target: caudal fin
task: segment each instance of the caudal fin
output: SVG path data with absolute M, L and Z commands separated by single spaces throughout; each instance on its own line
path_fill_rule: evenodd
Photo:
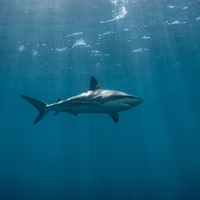
M 46 106 L 47 104 L 46 103 L 35 99 L 27 96 L 21 95 L 20 96 L 34 106 L 39 112 L 39 114 L 35 120 L 34 123 L 35 124 L 41 120 L 48 112 L 47 108 L 46 110 Z

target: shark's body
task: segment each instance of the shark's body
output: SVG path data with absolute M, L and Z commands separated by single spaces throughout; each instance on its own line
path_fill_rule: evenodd
M 23 95 L 19 95 L 26 100 L 34 106 L 39 112 L 38 116 L 34 122 L 34 124 L 38 122 L 50 111 L 54 111 L 55 115 L 61 112 L 68 112 L 76 116 L 79 113 L 107 113 L 114 121 L 116 123 L 118 122 L 119 118 L 118 112 L 122 111 L 127 110 L 141 103 L 142 103 L 142 99 L 138 97 L 122 92 L 113 90 L 104 90 L 100 88 L 95 78 L 92 76 L 91 78 L 89 91 L 76 96 L 71 97 L 65 100 L 58 99 L 58 101 L 52 104 L 47 104 L 38 100 Z

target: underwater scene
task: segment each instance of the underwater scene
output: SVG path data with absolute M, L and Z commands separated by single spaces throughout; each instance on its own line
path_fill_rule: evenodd
M 0 5 L 0 160 L 0 200 L 140 200 L 187 200 L 200 199 L 200 36 L 200 0 L 56 0 L 1 0 Z

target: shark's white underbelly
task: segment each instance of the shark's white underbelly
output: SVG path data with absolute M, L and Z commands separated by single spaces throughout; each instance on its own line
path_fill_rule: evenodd
M 132 106 L 126 103 L 122 102 L 115 101 L 117 102 L 108 102 L 101 104 L 103 103 L 89 104 L 83 104 L 77 105 L 73 107 L 72 106 L 72 110 L 78 113 L 103 113 L 118 112 L 126 110 L 132 108 Z

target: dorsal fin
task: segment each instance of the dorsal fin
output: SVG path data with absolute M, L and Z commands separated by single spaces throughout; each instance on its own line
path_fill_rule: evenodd
M 93 76 L 91 76 L 90 85 L 90 86 L 89 90 L 94 91 L 99 89 L 100 87 L 95 77 Z

